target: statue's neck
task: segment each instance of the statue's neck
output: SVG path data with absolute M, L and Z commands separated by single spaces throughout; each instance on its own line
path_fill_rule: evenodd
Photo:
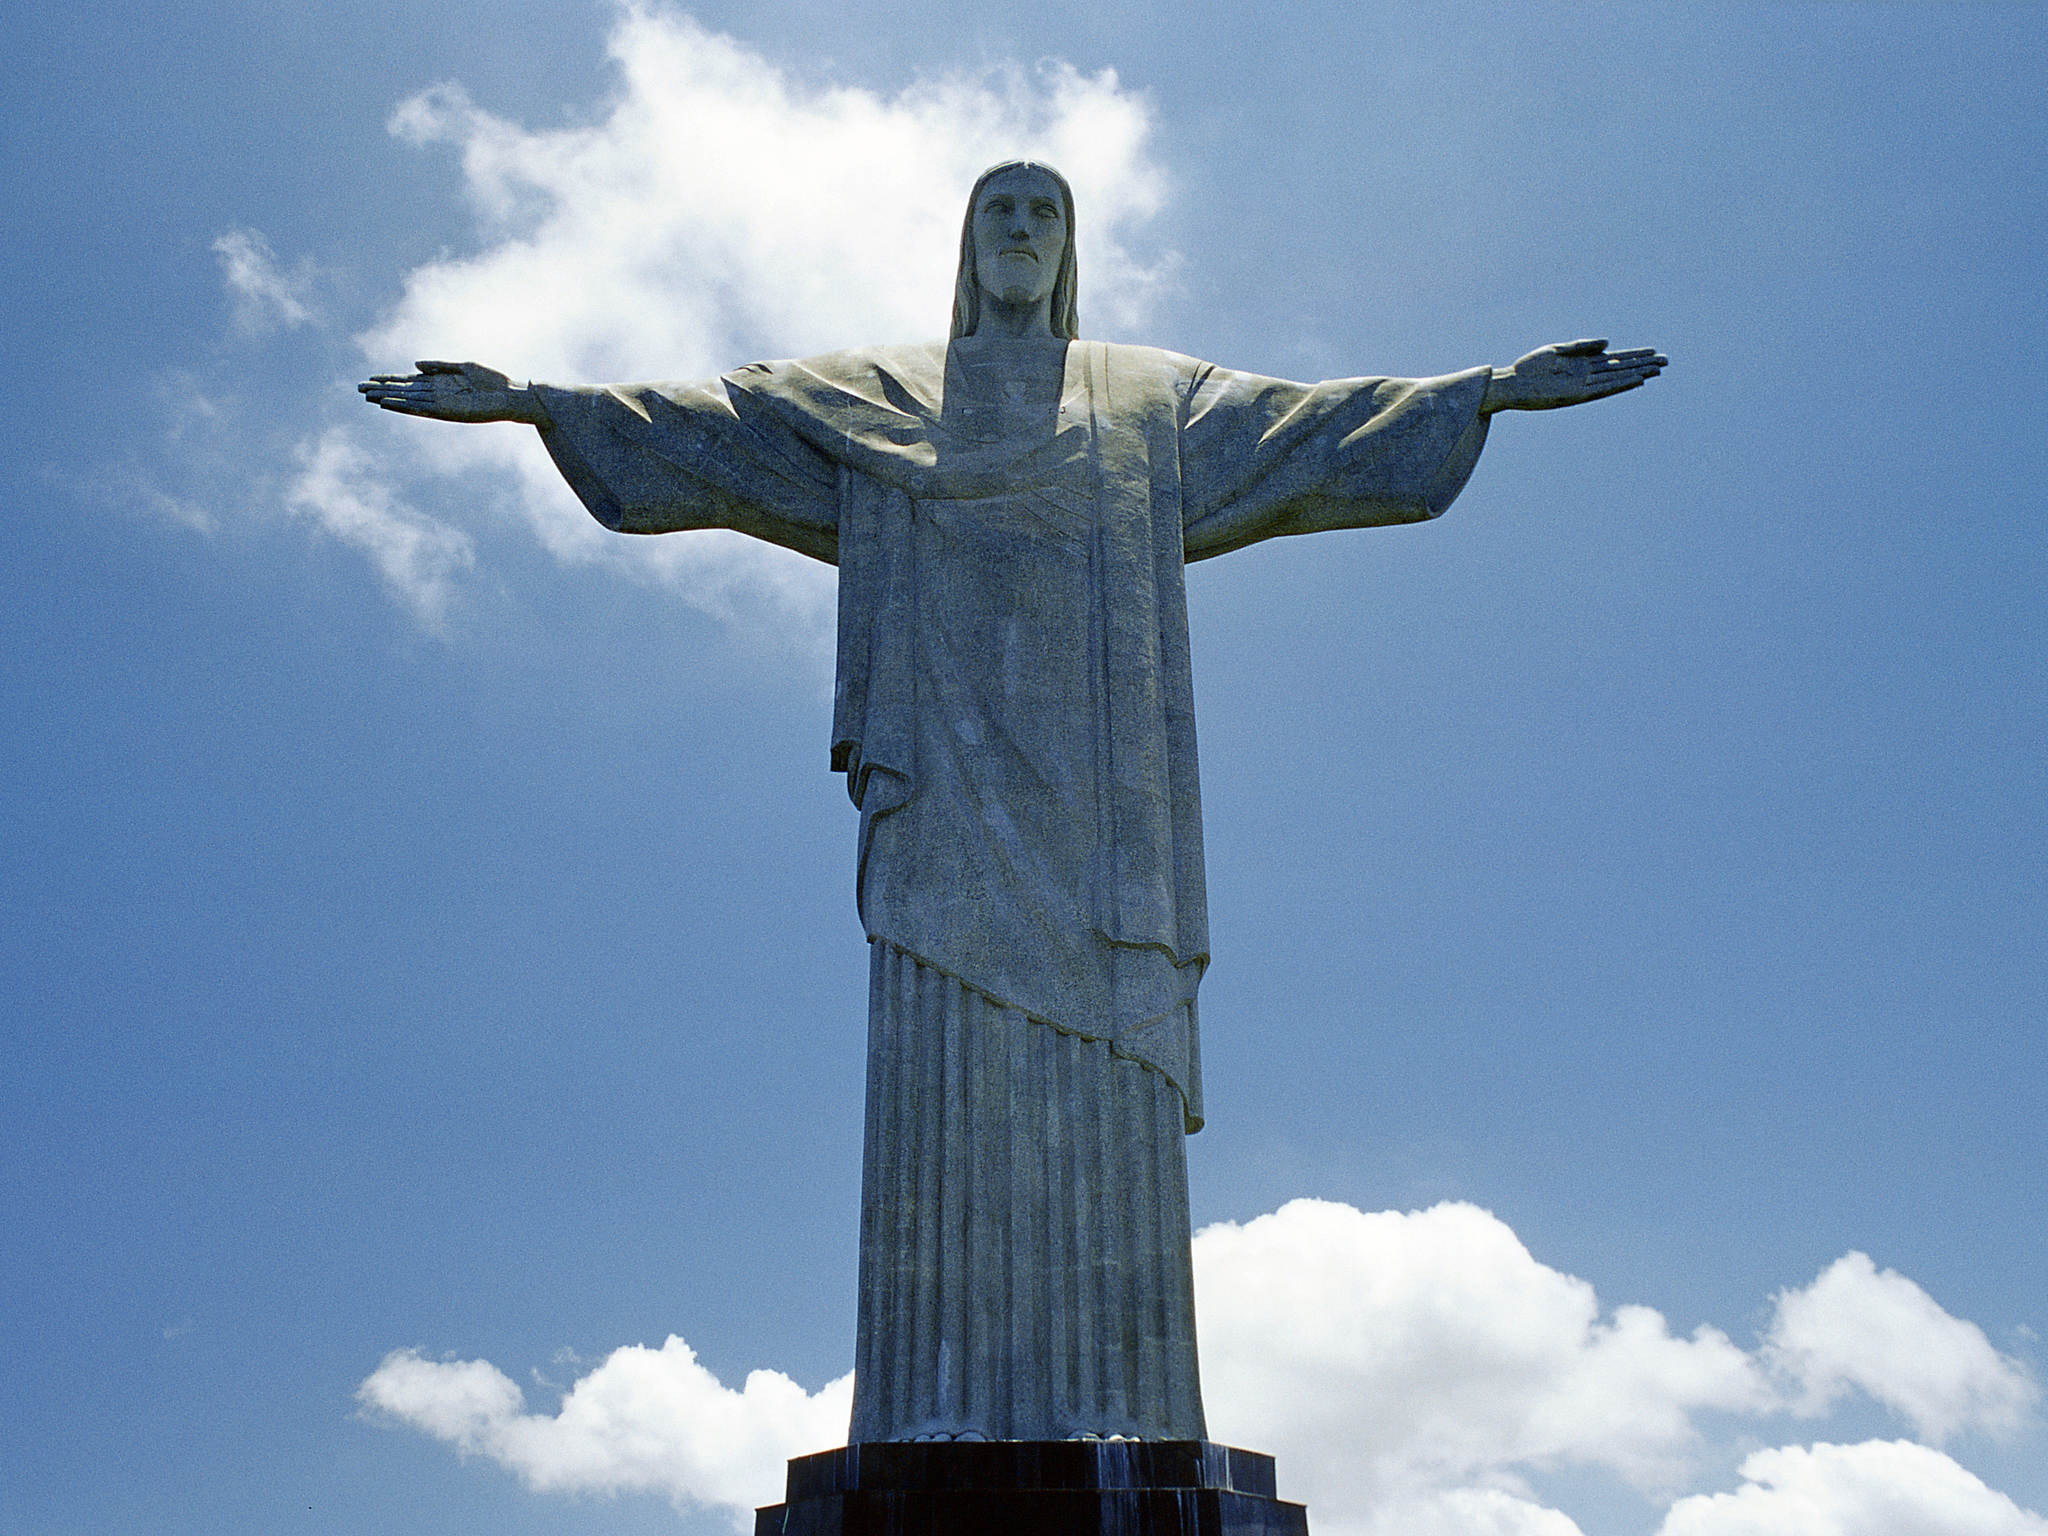
M 1027 299 L 1019 295 L 1014 302 L 986 286 L 980 286 L 974 336 L 979 337 L 1000 337 L 1013 340 L 1047 343 L 1057 341 L 1052 322 L 1052 295 L 1043 294 Z
M 1034 333 L 1012 334 L 982 326 L 972 334 L 954 339 L 953 345 L 964 354 L 972 356 L 995 354 L 1014 356 L 1061 356 L 1068 344 L 1065 338 L 1056 336 L 1046 329 Z

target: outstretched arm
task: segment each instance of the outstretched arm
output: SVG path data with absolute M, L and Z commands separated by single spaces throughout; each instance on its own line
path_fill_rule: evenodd
M 1504 369 L 1477 369 L 1429 380 L 1359 379 L 1301 385 L 1198 366 L 1191 382 L 1183 445 L 1186 559 L 1198 560 L 1276 536 L 1420 521 L 1443 513 L 1464 484 L 1486 439 L 1491 416 L 1502 410 L 1553 410 L 1637 388 L 1664 369 L 1669 360 L 1649 347 L 1607 353 L 1605 341 L 1589 339 L 1539 348 Z
M 1647 346 L 1608 354 L 1605 339 L 1589 339 L 1542 347 L 1518 359 L 1508 370 L 1494 369 L 1479 410 L 1487 415 L 1503 410 L 1546 410 L 1571 406 L 1640 387 L 1668 365 L 1668 359 Z
M 528 386 L 513 386 L 507 375 L 479 363 L 424 360 L 416 364 L 418 372 L 406 375 L 378 375 L 356 386 L 369 402 L 391 411 L 438 420 L 465 422 L 516 421 L 538 426 L 548 425 L 549 417 L 538 395 Z
M 828 562 L 836 560 L 837 498 L 836 466 L 793 433 L 772 409 L 727 378 L 702 384 L 649 384 L 570 388 L 531 383 L 516 387 L 505 374 L 480 364 L 428 360 L 413 374 L 376 376 L 357 387 L 372 404 L 401 414 L 455 422 L 515 421 L 533 425 L 570 487 L 601 524 L 616 531 L 640 534 L 711 528 L 732 529 Z

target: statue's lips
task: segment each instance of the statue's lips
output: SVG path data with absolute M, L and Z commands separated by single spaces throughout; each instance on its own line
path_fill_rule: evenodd
M 1020 257 L 1031 260 L 1036 265 L 1039 260 L 1038 255 L 1033 251 L 1026 248 L 1010 248 L 998 252 L 999 258 Z

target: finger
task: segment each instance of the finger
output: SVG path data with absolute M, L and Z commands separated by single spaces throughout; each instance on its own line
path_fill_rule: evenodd
M 1606 358 L 1616 362 L 1630 362 L 1640 359 L 1648 359 L 1656 356 L 1654 349 L 1649 347 L 1639 347 L 1607 353 Z
M 1571 357 L 1596 355 L 1604 352 L 1607 345 L 1606 339 L 1582 339 L 1568 343 L 1558 344 L 1555 349 L 1557 355 Z
M 438 360 L 421 360 L 416 362 L 416 366 L 421 374 L 462 374 L 466 368 L 475 365 Z

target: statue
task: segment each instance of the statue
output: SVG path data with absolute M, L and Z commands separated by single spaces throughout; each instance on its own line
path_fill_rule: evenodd
M 1649 347 L 1610 353 L 1599 340 L 1539 348 L 1509 366 L 1421 380 L 1363 378 L 1304 385 L 1234 372 L 1165 351 L 1079 340 L 1071 189 L 1049 166 L 1019 161 L 993 167 L 974 186 L 964 221 L 951 341 L 748 365 L 710 383 L 524 388 L 481 364 L 432 362 L 358 386 L 379 407 L 440 420 L 528 422 L 595 518 L 624 534 L 728 527 L 839 565 L 839 633 L 832 757 L 860 814 L 856 899 L 872 951 L 853 1440 L 1201 1440 L 1183 1136 L 1202 1122 L 1196 994 L 1209 954 L 1182 565 L 1281 535 L 1419 521 L 1442 514 L 1467 481 L 1496 412 L 1564 407 L 1639 387 L 1667 363 Z

